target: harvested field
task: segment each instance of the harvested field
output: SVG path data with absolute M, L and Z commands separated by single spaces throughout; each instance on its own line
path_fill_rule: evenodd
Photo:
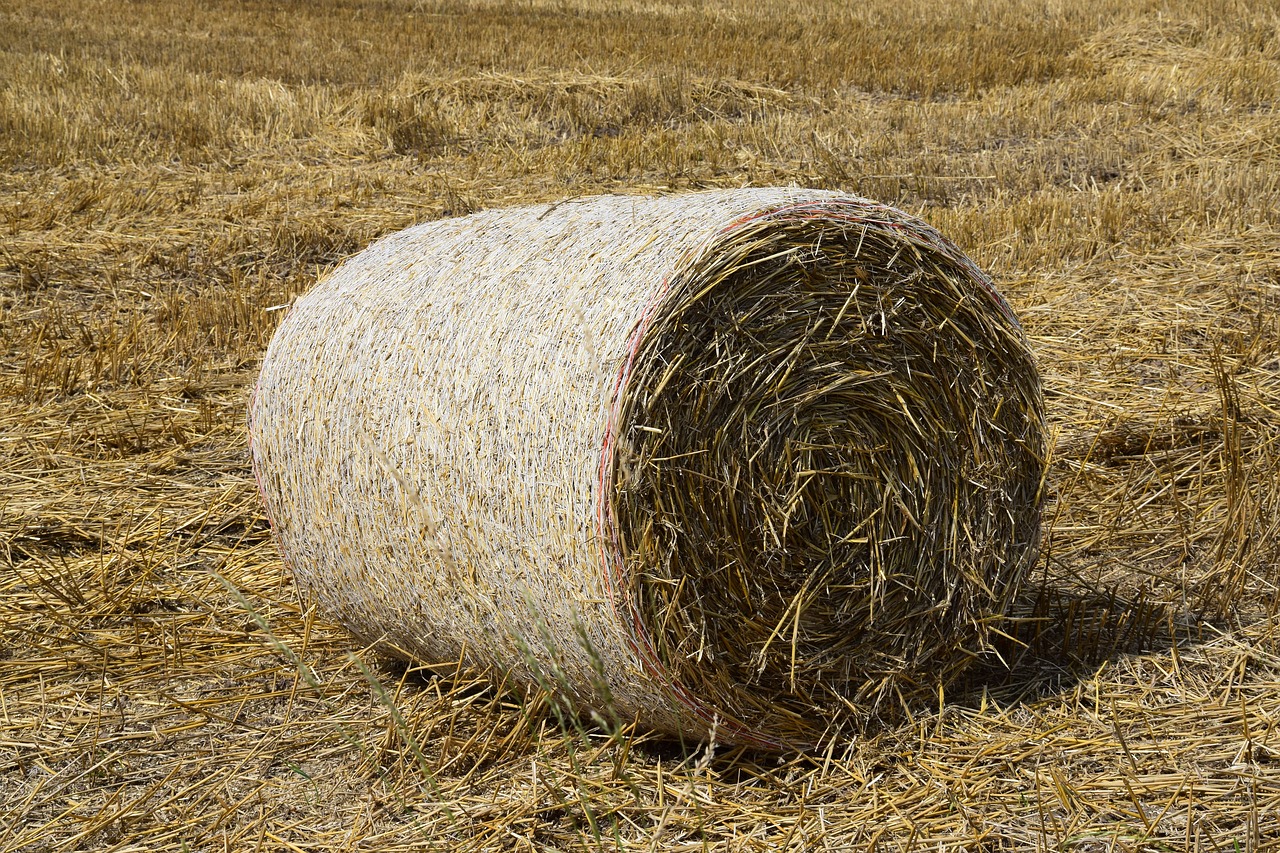
M 1280 8 L 1274 3 L 819 3 L 457 2 L 326 0 L 308 4 L 34 2 L 0 8 L 0 667 L 0 851 L 111 850 L 1280 850 L 1280 144 Z M 266 524 L 249 467 L 244 417 L 260 358 L 286 307 L 326 271 L 386 233 L 441 216 L 590 195 L 773 185 L 821 187 L 878 199 L 925 218 L 989 272 L 1022 321 L 1043 378 L 1051 447 L 1041 552 L 1001 637 L 958 683 L 839 750 L 781 758 L 740 745 L 668 742 L 628 725 L 577 719 L 546 695 L 495 691 L 463 674 L 435 676 L 363 649 L 299 597 Z

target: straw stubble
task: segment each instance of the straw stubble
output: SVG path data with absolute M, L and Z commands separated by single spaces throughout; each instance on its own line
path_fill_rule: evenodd
M 575 706 L 672 734 L 773 747 L 808 747 L 933 694 L 978 652 L 1036 555 L 1045 439 L 1039 379 L 1020 327 L 989 279 L 937 231 L 899 211 L 839 193 L 753 188 L 665 197 L 604 196 L 428 223 L 387 237 L 349 261 L 297 303 L 267 351 L 250 417 L 254 465 L 283 553 L 306 590 L 361 638 L 426 663 L 457 662 L 529 685 L 551 686 Z

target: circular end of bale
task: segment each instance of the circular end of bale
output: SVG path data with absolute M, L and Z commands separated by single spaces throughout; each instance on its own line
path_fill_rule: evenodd
M 642 659 L 671 685 L 675 698 L 725 738 L 771 745 L 812 743 L 935 696 L 973 657 L 1036 557 L 1045 436 L 1039 377 L 1018 323 L 982 271 L 932 229 L 892 208 L 824 200 L 765 211 L 729 225 L 673 273 L 632 334 L 616 392 L 602 463 L 604 536 L 610 543 L 615 596 Z

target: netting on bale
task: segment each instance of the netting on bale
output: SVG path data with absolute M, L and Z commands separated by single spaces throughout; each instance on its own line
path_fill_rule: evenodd
M 895 209 L 837 193 L 790 189 L 743 189 L 661 197 L 603 196 L 427 223 L 384 238 L 345 263 L 296 303 L 266 353 L 249 419 L 254 468 L 283 554 L 304 590 L 359 637 L 419 662 L 480 669 L 516 684 L 551 683 L 571 705 L 687 738 L 804 748 L 928 696 L 973 658 L 1037 555 L 1045 434 L 1039 378 L 1020 326 L 986 275 L 931 227 Z

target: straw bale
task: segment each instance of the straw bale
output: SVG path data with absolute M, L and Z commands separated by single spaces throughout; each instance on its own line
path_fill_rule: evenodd
M 827 191 L 767 188 L 655 197 L 603 196 L 427 223 L 386 237 L 345 263 L 295 304 L 267 351 L 249 418 L 253 463 L 282 552 L 304 590 L 359 637 L 414 660 L 482 669 L 515 685 L 549 685 L 574 706 L 683 737 L 801 748 L 932 695 L 979 651 L 1037 554 L 1045 436 L 1039 378 L 1018 322 L 987 276 L 933 228 L 890 207 Z

